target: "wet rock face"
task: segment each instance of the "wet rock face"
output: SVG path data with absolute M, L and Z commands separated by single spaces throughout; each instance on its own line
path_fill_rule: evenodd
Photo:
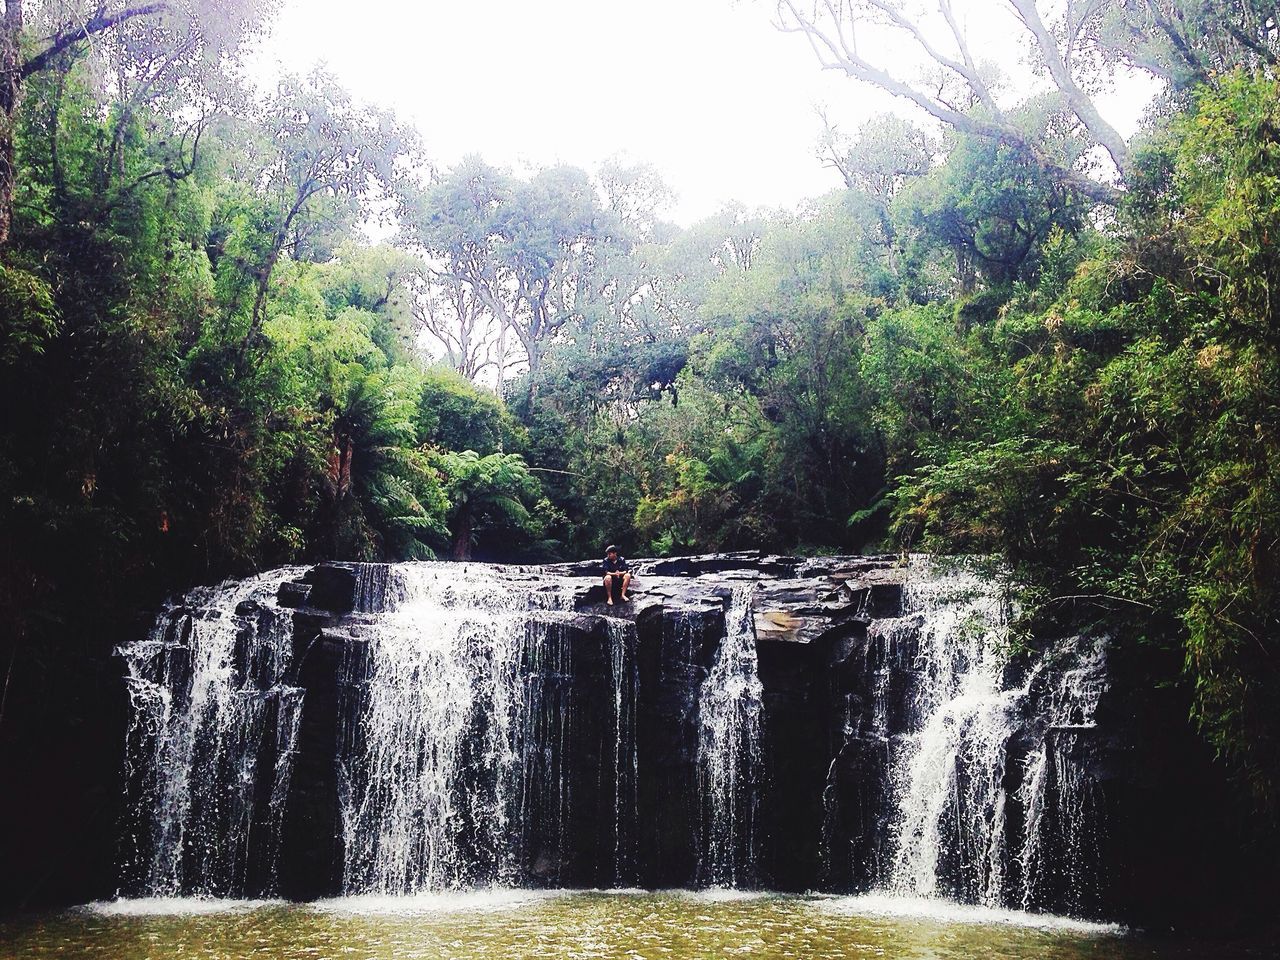
M 966 638 L 952 607 L 922 604 L 913 571 L 893 557 L 797 558 L 741 553 L 633 562 L 632 602 L 607 606 L 597 562 L 533 567 L 327 563 L 278 574 L 273 595 L 236 599 L 228 617 L 244 629 L 229 642 L 235 672 L 265 680 L 239 687 L 242 697 L 301 690 L 302 712 L 291 738 L 288 790 L 265 780 L 256 787 L 253 824 L 279 824 L 278 857 L 255 871 L 285 897 L 309 899 L 369 888 L 393 893 L 422 884 L 514 883 L 555 887 L 677 887 L 731 881 L 783 890 L 892 888 L 1014 907 L 1105 916 L 1144 916 L 1153 910 L 1144 889 L 1172 889 L 1143 866 L 1168 847 L 1154 823 L 1188 827 L 1163 773 L 1134 744 L 1167 735 L 1151 717 L 1177 714 L 1169 705 L 1143 705 L 1113 678 L 1105 642 L 1093 636 L 1045 638 L 1024 655 L 982 663 L 988 646 Z M 422 833 L 423 810 L 408 803 L 390 834 L 347 822 L 358 795 L 388 806 L 452 750 L 447 836 Z M 393 626 L 401 646 L 379 654 L 410 671 L 394 692 L 405 704 L 374 733 L 360 725 L 379 662 L 372 654 L 401 604 L 406 574 L 437 604 L 423 621 Z M 720 661 L 749 596 L 750 680 L 737 695 L 750 698 L 751 742 L 708 731 L 708 687 L 743 681 Z M 441 591 L 487 616 L 491 633 L 448 649 L 475 660 L 453 675 L 411 642 L 451 610 Z M 205 612 L 175 604 L 155 655 L 169 658 L 174 685 L 189 685 L 190 628 Z M 400 841 L 449 867 L 388 867 L 377 858 Z M 902 764 L 928 741 L 949 797 Z M 727 771 L 749 795 L 713 809 L 710 799 Z M 902 850 L 926 835 L 940 838 L 925 890 L 919 851 Z M 375 769 L 363 737 L 403 738 Z M 265 748 L 258 769 L 278 768 L 282 747 Z M 711 733 L 733 756 L 708 761 Z M 423 723 L 439 698 L 461 704 Z M 457 723 L 455 741 L 437 738 L 440 723 Z M 735 820 L 727 835 L 715 837 L 717 815 Z M 369 787 L 380 776 L 393 782 L 388 790 Z M 270 652 L 253 644 L 270 631 Z M 488 681 L 505 670 L 502 690 Z
M 892 558 L 828 558 L 818 561 L 741 553 L 631 563 L 635 577 L 631 603 L 607 606 L 596 563 L 498 569 L 511 589 L 570 592 L 572 613 L 555 613 L 558 635 L 575 650 L 569 676 L 547 676 L 530 667 L 525 682 L 557 689 L 573 725 L 564 753 L 532 763 L 533 792 L 545 797 L 548 778 L 565 774 L 567 805 L 553 812 L 533 810 L 522 842 L 526 882 L 574 886 L 684 886 L 697 881 L 707 826 L 699 776 L 699 695 L 724 635 L 726 608 L 735 590 L 750 589 L 760 680 L 763 687 L 762 748 L 753 873 L 757 882 L 795 891 L 814 887 L 823 857 L 824 788 L 833 744 L 830 667 L 836 647 L 860 633 L 868 619 L 900 604 L 902 572 Z M 280 606 L 295 609 L 295 674 L 291 680 L 308 690 L 283 842 L 281 893 L 302 899 L 332 893 L 341 887 L 340 783 L 331 762 L 345 707 L 342 685 L 358 685 L 362 679 L 340 669 L 344 648 L 361 642 L 361 632 L 382 607 L 386 576 L 374 565 L 324 562 L 281 584 L 277 597 Z M 619 707 L 611 681 L 612 633 L 623 623 L 634 631 L 628 751 L 633 751 L 634 783 L 613 784 Z M 619 851 L 617 819 L 634 821 Z

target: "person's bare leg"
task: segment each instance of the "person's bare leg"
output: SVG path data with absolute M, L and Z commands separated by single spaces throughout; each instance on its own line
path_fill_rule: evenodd
M 627 594 L 631 580 L 631 575 L 628 571 L 622 574 L 621 597 L 621 602 L 629 602 L 629 598 Z
M 607 605 L 613 605 L 614 603 L 612 595 L 612 576 L 609 574 L 605 574 L 603 578 L 603 583 L 606 593 Z

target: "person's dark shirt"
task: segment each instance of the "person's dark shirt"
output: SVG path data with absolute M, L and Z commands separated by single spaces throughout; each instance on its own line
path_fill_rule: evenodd
M 603 573 L 609 573 L 626 572 L 628 568 L 625 558 L 619 554 L 614 557 L 606 556 L 603 561 L 602 566 Z

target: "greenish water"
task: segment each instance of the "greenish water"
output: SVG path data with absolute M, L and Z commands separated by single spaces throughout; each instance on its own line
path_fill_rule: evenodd
M 1114 927 L 883 899 L 668 893 L 542 893 L 496 891 L 404 899 L 351 898 L 316 904 L 235 904 L 193 901 L 139 901 L 111 904 L 0 924 L 0 957 L 33 960 L 50 957 L 101 960 L 424 960 L 440 958 L 606 958 L 610 960 L 685 960 L 740 957 L 860 960 L 864 958 L 919 958 L 923 960 L 1026 960 L 1213 958 L 1267 956 L 1262 952 L 1159 943 Z

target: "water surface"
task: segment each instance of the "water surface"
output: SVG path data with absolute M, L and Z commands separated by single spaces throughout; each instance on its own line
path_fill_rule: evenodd
M 0 957 L 29 960 L 54 957 L 96 960 L 416 960 L 499 958 L 597 958 L 604 960 L 707 960 L 737 957 L 860 960 L 874 958 L 918 958 L 922 960 L 1074 960 L 1079 957 L 1106 960 L 1200 960 L 1267 956 L 1265 952 L 1219 946 L 1160 943 L 1117 927 L 884 898 L 851 898 L 668 892 L 553 893 L 530 891 L 488 891 L 403 898 L 348 898 L 305 905 L 263 902 L 167 900 L 123 901 L 0 924 Z

